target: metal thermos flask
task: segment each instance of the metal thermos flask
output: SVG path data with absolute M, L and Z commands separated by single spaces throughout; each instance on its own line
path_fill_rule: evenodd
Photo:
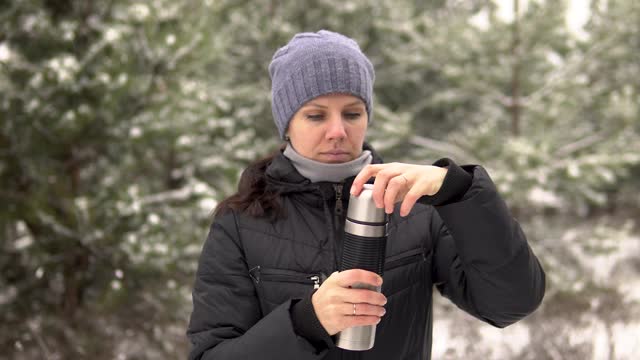
M 362 269 L 374 272 L 382 276 L 384 265 L 387 234 L 387 216 L 383 208 L 376 208 L 372 195 L 373 185 L 366 184 L 358 197 L 351 195 L 345 223 L 345 235 L 343 245 L 340 271 L 351 269 Z M 337 334 L 337 346 L 342 349 L 363 351 L 370 349 L 374 346 L 376 325 L 360 326 L 348 328 Z M 382 288 L 360 283 L 352 286 L 354 288 L 364 288 L 380 292 Z

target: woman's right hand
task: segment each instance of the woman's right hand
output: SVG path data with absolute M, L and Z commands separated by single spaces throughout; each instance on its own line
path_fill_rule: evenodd
M 352 269 L 339 272 L 335 272 L 329 276 L 312 296 L 312 303 L 317 317 L 329 335 L 333 335 L 347 328 L 355 326 L 374 325 L 379 323 L 381 318 L 385 313 L 384 305 L 387 301 L 386 297 L 381 293 L 371 290 L 350 288 L 355 284 L 362 283 L 377 287 L 382 286 L 382 278 L 374 272 L 358 269 Z M 354 303 L 355 305 L 355 316 L 354 313 Z

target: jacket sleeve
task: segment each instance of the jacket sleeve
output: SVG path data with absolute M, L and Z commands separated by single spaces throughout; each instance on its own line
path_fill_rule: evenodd
M 253 282 L 250 276 L 242 248 L 235 216 L 231 211 L 215 219 L 211 227 L 200 257 L 192 296 L 193 300 L 193 308 L 187 333 L 192 346 L 189 359 L 215 360 L 239 359 L 321 359 L 328 350 L 317 351 L 306 339 L 294 333 L 290 312 L 291 300 L 284 302 L 263 318 Z
M 439 291 L 462 309 L 474 316 L 497 327 L 505 327 L 523 318 L 534 311 L 541 302 L 545 291 L 545 274 L 538 260 L 527 243 L 526 238 L 519 224 L 511 215 L 486 171 L 481 166 L 467 166 L 461 167 L 451 164 L 459 170 L 463 169 L 472 176 L 471 185 L 456 201 L 435 206 L 432 222 L 432 238 L 435 242 L 433 275 L 434 281 Z

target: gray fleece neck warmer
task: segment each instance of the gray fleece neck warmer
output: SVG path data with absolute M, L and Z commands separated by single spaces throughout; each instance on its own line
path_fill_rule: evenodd
M 300 174 L 312 182 L 318 182 L 322 181 L 333 182 L 340 182 L 349 177 L 357 175 L 365 166 L 370 164 L 372 160 L 372 153 L 368 150 L 364 150 L 359 157 L 349 162 L 333 164 L 320 162 L 306 158 L 295 151 L 291 144 L 287 144 L 285 149 L 283 155 L 289 159 Z
M 284 139 L 284 135 L 292 117 L 305 103 L 319 96 L 334 93 L 348 94 L 359 97 L 364 101 L 370 122 L 372 118 L 372 94 L 375 75 L 373 66 L 354 40 L 343 35 L 330 31 L 322 30 L 316 33 L 309 32 L 296 34 L 286 45 L 276 51 L 269 66 L 269 72 L 272 82 L 271 91 L 272 95 L 272 113 L 281 138 Z

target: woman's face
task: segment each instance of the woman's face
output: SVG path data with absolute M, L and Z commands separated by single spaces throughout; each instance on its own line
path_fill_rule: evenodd
M 287 134 L 293 147 L 300 155 L 313 160 L 326 163 L 341 163 L 350 161 L 356 158 L 361 154 L 365 135 L 368 123 L 368 117 L 364 102 L 359 98 L 351 95 L 341 94 L 328 94 L 312 99 L 300 108 L 293 117 L 288 127 Z

